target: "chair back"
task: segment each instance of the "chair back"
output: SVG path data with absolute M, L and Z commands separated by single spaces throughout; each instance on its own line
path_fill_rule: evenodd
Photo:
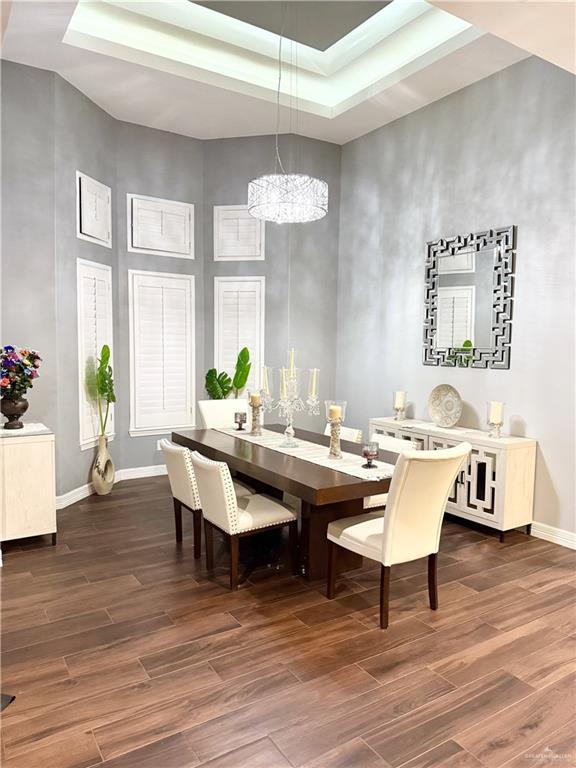
M 381 450 L 397 453 L 401 453 L 416 449 L 416 447 L 410 440 L 406 440 L 376 433 L 371 436 L 371 442 L 376 442 Z
M 341 426 L 340 432 L 340 436 L 342 440 L 355 443 L 362 443 L 363 434 L 362 430 L 357 429 L 349 427 Z M 330 426 L 328 423 L 324 431 L 324 436 L 330 436 Z
M 237 500 L 232 478 L 228 466 L 225 462 L 219 462 L 208 459 L 194 450 L 191 456 L 200 496 L 204 518 L 222 530 L 232 535 L 238 532 L 238 513 Z
M 395 467 L 387 500 L 384 524 L 382 563 L 387 566 L 417 559 L 438 552 L 442 521 L 449 494 L 459 472 L 471 451 L 470 443 L 462 443 L 452 448 L 430 451 L 413 450 L 401 453 Z
M 206 429 L 215 428 L 227 428 L 231 429 L 235 428 L 234 415 L 237 412 L 245 412 L 247 415 L 247 421 L 245 425 L 245 429 L 251 429 L 251 411 L 247 399 L 240 399 L 206 400 L 199 400 L 198 404 L 201 426 Z
M 167 439 L 162 439 L 160 443 L 167 469 L 171 488 L 172 496 L 190 509 L 195 510 L 201 509 L 201 503 L 193 467 L 190 450 L 174 443 Z

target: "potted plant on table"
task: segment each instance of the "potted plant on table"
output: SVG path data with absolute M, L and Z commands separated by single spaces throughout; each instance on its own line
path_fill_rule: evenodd
M 250 357 L 248 348 L 244 346 L 238 355 L 233 379 L 225 372 L 218 373 L 215 368 L 209 369 L 205 377 L 205 388 L 211 399 L 226 399 L 233 390 L 236 399 L 245 387 L 250 373 L 251 367 Z
M 0 390 L 1 394 L 0 409 L 2 413 L 7 419 L 4 429 L 21 429 L 24 425 L 21 418 L 28 408 L 29 404 L 24 395 L 28 389 L 33 387 L 33 382 L 38 376 L 38 369 L 41 365 L 42 359 L 37 352 L 26 348 L 17 348 L 11 345 L 6 345 L 0 349 Z
M 113 462 L 107 446 L 108 442 L 106 430 L 110 409 L 110 404 L 116 402 L 114 389 L 113 372 L 110 362 L 110 349 L 108 345 L 103 345 L 95 372 L 94 385 L 94 394 L 97 402 L 99 425 L 98 449 L 92 468 L 92 482 L 95 492 L 99 495 L 106 495 L 110 493 L 114 484 L 115 471 Z

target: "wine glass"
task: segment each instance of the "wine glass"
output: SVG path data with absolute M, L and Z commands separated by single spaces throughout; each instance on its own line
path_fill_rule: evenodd
M 363 444 L 362 453 L 363 457 L 368 461 L 362 465 L 363 468 L 370 469 L 375 468 L 376 464 L 373 464 L 373 460 L 378 458 L 378 451 L 379 447 L 377 442 L 368 442 Z

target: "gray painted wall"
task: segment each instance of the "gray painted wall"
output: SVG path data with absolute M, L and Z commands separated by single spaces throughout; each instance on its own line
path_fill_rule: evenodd
M 485 429 L 486 400 L 506 401 L 506 430 L 538 439 L 535 519 L 575 532 L 574 510 L 574 168 L 574 78 L 566 72 L 533 57 L 342 147 L 337 383 L 339 395 L 350 402 L 349 424 L 366 428 L 369 417 L 391 414 L 392 390 L 406 389 L 416 418 L 428 418 L 426 404 L 429 391 L 440 382 L 454 384 L 466 402 L 462 424 Z M 511 224 L 519 226 L 511 369 L 504 371 L 438 368 L 422 366 L 423 268 L 425 243 L 438 237 Z

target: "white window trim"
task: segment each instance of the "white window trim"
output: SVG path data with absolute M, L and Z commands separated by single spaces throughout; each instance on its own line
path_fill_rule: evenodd
M 214 222 L 213 225 L 214 230 L 213 234 L 214 238 L 214 261 L 230 262 L 253 261 L 265 261 L 265 224 L 264 220 L 253 219 L 260 224 L 260 255 L 238 257 L 228 256 L 221 256 L 219 252 L 219 243 L 220 239 L 219 226 L 220 222 L 219 211 L 230 210 L 249 210 L 247 205 L 237 204 L 239 205 L 215 205 L 213 215 Z
M 111 203 L 111 188 L 99 181 L 76 169 L 76 234 L 77 238 L 112 249 L 112 226 Z M 85 234 L 81 231 L 81 217 L 80 182 L 82 178 L 86 178 L 108 190 L 109 199 L 108 210 L 108 236 L 107 240 L 101 240 L 92 236 Z
M 193 260 L 195 259 L 195 208 L 194 204 L 181 201 L 172 200 L 131 193 L 127 193 L 127 248 L 128 252 Z M 136 247 L 132 245 L 132 199 L 148 200 L 160 203 L 165 203 L 181 205 L 187 208 L 189 217 L 190 247 L 189 253 L 148 249 Z
M 129 296 L 129 331 L 130 353 L 130 407 L 129 436 L 135 438 L 169 434 L 172 430 L 194 429 L 196 395 L 195 386 L 195 363 L 196 359 L 195 350 L 195 306 L 196 302 L 195 289 L 195 276 L 187 274 L 162 272 L 146 270 L 128 270 Z M 191 285 L 192 304 L 190 314 L 190 318 L 192 325 L 190 336 L 190 357 L 194 366 L 193 374 L 190 378 L 190 395 L 191 409 L 190 416 L 191 422 L 187 424 L 176 424 L 155 428 L 139 428 L 134 426 L 135 408 L 135 384 L 136 380 L 134 368 L 135 363 L 134 354 L 135 345 L 133 312 L 134 308 L 134 298 L 133 279 L 135 275 L 144 275 L 152 277 L 188 279 Z
M 79 352 L 81 329 L 81 318 L 80 293 L 78 289 L 78 266 L 82 265 L 87 267 L 100 269 L 110 274 L 110 283 L 112 288 L 112 269 L 109 265 L 105 265 L 88 260 L 77 258 L 77 275 L 76 279 L 77 291 L 77 337 L 78 359 L 79 426 L 79 440 L 80 450 L 85 451 L 98 445 L 98 439 L 99 435 L 87 440 L 83 440 L 81 436 L 82 432 L 82 419 L 83 417 L 82 408 L 84 397 L 84 389 L 85 361 L 81 360 Z M 112 327 L 113 327 L 113 314 L 112 297 L 110 293 L 109 300 L 109 309 Z M 108 442 L 113 442 L 115 435 L 115 431 L 106 434 Z M 110 363 L 113 367 L 113 339 L 110 339 L 111 361 Z M 113 423 L 115 426 L 115 417 Z
M 213 351 L 215 368 L 219 366 L 218 360 L 219 322 L 220 324 L 219 307 L 219 294 L 218 287 L 220 283 L 241 282 L 259 282 L 261 285 L 261 308 L 260 345 L 260 369 L 256 374 L 256 380 L 259 386 L 261 386 L 262 366 L 263 368 L 265 357 L 265 303 L 265 276 L 221 276 L 214 278 L 214 343 Z

